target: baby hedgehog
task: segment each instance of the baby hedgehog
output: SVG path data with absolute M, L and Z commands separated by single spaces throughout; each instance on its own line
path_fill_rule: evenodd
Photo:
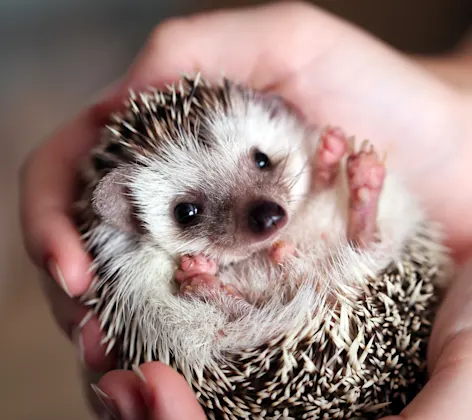
M 401 410 L 421 388 L 426 380 L 425 349 L 437 305 L 449 274 L 448 251 L 442 246 L 440 229 L 431 222 L 397 176 L 389 171 L 369 142 L 358 146 L 339 129 L 310 127 L 278 96 L 253 90 L 225 79 L 214 86 L 198 74 L 195 78 L 183 77 L 176 85 L 131 96 L 123 115 L 113 115 L 100 143 L 92 153 L 82 177 L 83 187 L 77 206 L 78 225 L 93 260 L 95 280 L 84 301 L 99 316 L 109 350 L 117 349 L 121 369 L 156 360 L 169 364 L 184 375 L 210 419 L 375 419 Z

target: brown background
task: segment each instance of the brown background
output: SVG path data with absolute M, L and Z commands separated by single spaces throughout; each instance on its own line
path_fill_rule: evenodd
M 202 9 L 256 2 L 218 2 L 204 1 L 194 3 L 190 1 L 145 1 L 89 0 L 75 1 L 33 0 L 29 2 L 0 1 L 0 53 L 3 58 L 0 73 L 1 92 L 0 101 L 1 152 L 0 157 L 0 190 L 2 194 L 0 213 L 0 417 L 5 420 L 60 419 L 75 420 L 92 418 L 85 407 L 76 373 L 76 357 L 72 347 L 60 334 L 53 323 L 38 287 L 37 274 L 24 255 L 19 234 L 17 208 L 17 171 L 27 152 L 62 121 L 81 106 L 99 88 L 123 72 L 153 26 L 166 16 Z M 398 48 L 415 53 L 432 53 L 446 51 L 454 45 L 472 21 L 471 0 L 325 0 L 314 2 L 360 25 Z

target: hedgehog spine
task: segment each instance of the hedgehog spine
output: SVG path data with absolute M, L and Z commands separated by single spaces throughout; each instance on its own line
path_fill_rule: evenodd
M 90 197 L 102 180 L 117 168 L 132 169 L 126 172 L 128 195 L 136 188 L 136 170 L 146 174 L 131 201 L 144 216 L 154 207 L 161 208 L 153 200 L 145 204 L 149 186 L 157 181 L 150 167 L 159 155 L 168 163 L 186 151 L 188 161 L 194 161 L 197 167 L 211 167 L 212 160 L 206 161 L 201 149 L 226 161 L 236 152 L 230 142 L 221 143 L 219 139 L 229 137 L 227 124 L 238 127 L 237 111 L 243 110 L 248 120 L 248 109 L 254 112 L 252 126 L 246 134 L 255 133 L 267 114 L 275 113 L 281 119 L 264 132 L 296 131 L 298 126 L 276 108 L 257 107 L 251 94 L 227 84 L 213 91 L 207 84 L 188 81 L 177 91 L 172 88 L 169 93 L 158 92 L 132 100 L 127 114 L 110 129 L 122 149 L 118 155 L 108 152 L 109 141 L 100 146 L 96 156 L 101 157 L 105 168 L 92 175 L 81 206 L 83 229 L 88 248 L 95 257 L 98 277 L 90 294 L 90 303 L 101 317 L 110 345 L 123 336 L 122 352 L 125 365 L 158 359 L 177 367 L 194 387 L 209 409 L 216 404 L 231 419 L 257 412 L 262 416 L 263 411 L 238 397 L 233 415 L 218 398 L 222 389 L 231 389 L 246 380 L 248 374 L 237 367 L 247 359 L 249 372 L 259 366 L 259 375 L 271 372 L 263 360 L 273 360 L 280 347 L 284 361 L 267 389 L 258 394 L 258 400 L 283 397 L 275 389 L 290 382 L 298 391 L 309 385 L 300 378 L 289 376 L 301 360 L 308 374 L 315 375 L 338 363 L 343 353 L 348 360 L 337 386 L 345 387 L 353 380 L 356 384 L 370 372 L 361 365 L 370 359 L 372 395 L 367 392 L 366 407 L 370 404 L 381 410 L 385 402 L 375 403 L 378 391 L 389 376 L 388 370 L 376 372 L 376 362 L 368 353 L 376 346 L 374 329 L 381 326 L 375 322 L 377 308 L 362 297 L 372 295 L 379 299 L 388 311 L 408 299 L 417 312 L 430 300 L 433 307 L 435 286 L 413 283 L 418 272 L 434 284 L 443 276 L 444 254 L 432 225 L 423 226 L 421 211 L 411 201 L 394 200 L 404 193 L 393 180 L 387 187 L 393 190 L 392 200 L 381 200 L 380 227 L 392 241 L 382 243 L 369 252 L 360 252 L 337 240 L 336 228 L 328 261 L 319 261 L 313 257 L 326 254 L 321 243 L 287 265 L 284 274 L 289 279 L 301 273 L 313 280 L 323 278 L 322 285 L 316 281 L 303 283 L 294 295 L 290 281 L 287 287 L 288 302 L 271 292 L 280 277 L 280 270 L 271 268 L 259 260 L 244 267 L 259 284 L 267 282 L 264 296 L 267 300 L 262 308 L 235 307 L 234 302 L 207 302 L 176 297 L 172 279 L 178 247 L 169 240 L 165 246 L 176 246 L 174 252 L 159 248 L 152 241 L 152 223 L 143 223 L 144 234 L 116 230 L 121 226 L 129 227 L 129 221 L 118 219 L 124 225 L 111 226 L 100 222 L 90 213 Z M 355 387 L 349 395 L 333 400 L 326 412 L 339 413 L 338 406 L 362 406 L 358 398 L 364 392 Z M 408 341 L 408 334 L 399 331 L 400 349 L 409 352 L 415 362 L 420 346 Z M 423 331 L 425 322 L 404 316 L 405 330 Z M 315 343 L 323 343 L 318 349 L 332 355 L 329 360 L 315 360 Z M 303 418 L 319 409 L 307 396 Z M 236 320 L 229 322 L 221 306 L 229 307 L 238 314 Z M 235 269 L 223 273 L 229 283 L 237 281 L 239 271 Z M 278 415 L 276 407 L 271 407 L 273 418 L 288 417 L 290 403 Z M 179 173 L 177 164 L 165 180 L 178 179 Z M 431 260 L 436 259 L 431 270 L 437 270 L 436 276 L 423 270 Z M 303 222 L 292 235 L 306 237 Z M 216 333 L 229 325 L 230 340 Z M 340 303 L 332 308 L 326 301 L 334 294 Z M 105 201 L 102 210 L 114 217 L 114 210 Z M 388 280 L 374 279 L 386 270 L 392 273 Z M 393 352 L 387 359 L 394 368 L 399 361 Z M 123 138 L 123 128 L 134 136 L 132 142 Z M 303 255 L 313 267 L 310 273 L 303 263 Z M 345 280 L 353 274 L 357 280 L 348 285 Z M 386 281 L 386 292 L 374 293 Z M 353 318 L 359 320 L 352 329 L 348 320 Z M 403 229 L 387 230 L 390 223 Z M 387 218 L 396 204 L 394 218 Z M 323 385 L 323 375 L 319 375 L 318 387 Z M 402 278 L 410 285 L 403 290 Z M 329 218 L 319 226 L 329 226 Z M 388 332 L 379 332 L 381 337 L 388 337 Z M 196 176 L 196 184 L 205 181 Z M 317 318 L 311 311 L 318 308 Z M 332 332 L 325 336 L 328 325 Z M 289 403 L 290 397 L 279 400 Z M 184 141 L 189 149 L 182 149 Z M 385 354 L 377 347 L 377 354 Z M 225 120 L 218 125 L 218 118 Z

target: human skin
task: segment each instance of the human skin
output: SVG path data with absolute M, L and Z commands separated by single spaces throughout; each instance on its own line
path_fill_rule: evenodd
M 71 298 L 80 296 L 90 284 L 91 276 L 87 274 L 90 262 L 69 215 L 69 208 L 75 197 L 75 169 L 80 158 L 84 156 L 98 139 L 99 128 L 108 114 L 120 107 L 130 88 L 138 90 L 149 85 L 161 86 L 178 78 L 181 72 L 191 73 L 200 70 L 210 79 L 219 79 L 222 69 L 226 76 L 256 88 L 276 92 L 297 107 L 310 123 L 335 124 L 360 138 L 369 138 L 379 150 L 386 151 L 389 165 L 400 171 L 424 203 L 432 216 L 443 224 L 447 233 L 447 241 L 458 261 L 465 263 L 463 272 L 455 280 L 435 322 L 428 358 L 431 377 L 425 388 L 401 414 L 402 418 L 412 420 L 472 419 L 472 265 L 467 263 L 472 245 L 472 219 L 468 216 L 472 202 L 472 188 L 467 188 L 472 151 L 472 98 L 466 76 L 458 84 L 457 71 L 466 62 L 457 58 L 432 61 L 409 59 L 354 27 L 316 8 L 301 3 L 291 2 L 238 10 L 222 11 L 171 20 L 158 26 L 123 80 L 110 90 L 99 103 L 87 108 L 43 143 L 30 155 L 21 172 L 21 206 L 24 240 L 31 258 L 45 273 L 43 286 L 58 324 L 76 344 L 84 367 L 86 387 L 90 402 L 98 413 L 105 413 L 103 406 L 88 385 L 89 372 L 105 372 L 113 366 L 113 355 L 104 357 L 97 320 Z M 187 418 L 204 419 L 203 412 L 182 377 L 161 363 L 147 363 L 136 372 L 113 371 L 104 375 L 98 384 L 102 398 L 115 413 L 115 418 L 136 419 L 148 418 L 169 420 Z

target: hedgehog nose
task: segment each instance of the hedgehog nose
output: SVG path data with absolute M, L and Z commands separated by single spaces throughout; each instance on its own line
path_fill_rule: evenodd
M 286 223 L 286 213 L 284 209 L 276 203 L 268 201 L 259 201 L 251 206 L 248 217 L 249 229 L 254 233 L 260 235 L 267 235 L 281 228 Z

